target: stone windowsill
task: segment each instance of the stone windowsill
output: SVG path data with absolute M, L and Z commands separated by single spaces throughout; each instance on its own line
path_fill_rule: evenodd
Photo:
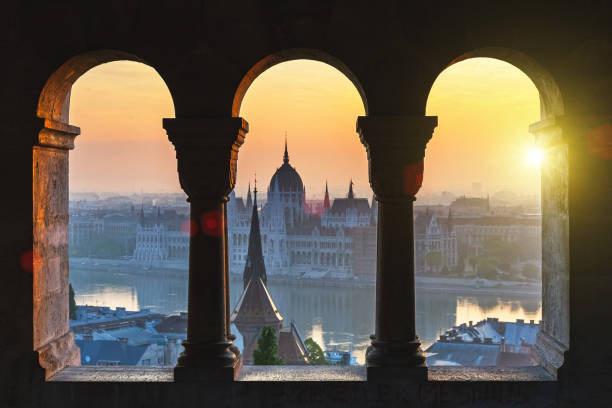
M 237 381 L 322 381 L 367 382 L 366 368 L 362 366 L 346 366 L 324 367 L 298 366 L 244 366 Z M 55 382 L 174 382 L 173 367 L 104 367 L 82 366 L 80 367 L 68 367 L 54 375 L 49 381 Z M 524 367 L 510 368 L 488 367 L 437 367 L 429 367 L 428 376 L 430 382 L 466 382 L 470 381 L 507 382 L 514 382 L 555 381 L 553 377 L 540 367 Z

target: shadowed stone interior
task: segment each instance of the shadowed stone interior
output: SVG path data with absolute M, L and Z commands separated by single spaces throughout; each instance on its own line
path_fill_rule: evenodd
M 604 131 L 612 118 L 612 11 L 609 3 L 515 2 L 350 2 L 314 0 L 307 2 L 160 1 L 156 2 L 116 1 L 109 5 L 90 2 L 23 2 L 7 0 L 0 14 L 0 45 L 4 58 L 2 66 L 3 158 L 0 162 L 0 180 L 5 192 L 0 213 L 1 235 L 0 318 L 4 335 L 0 341 L 0 407 L 262 406 L 581 407 L 609 407 L 612 400 L 612 352 L 608 324 L 612 302 L 611 255 L 612 229 L 612 133 Z M 537 345 L 541 368 L 510 370 L 430 367 L 422 383 L 411 383 L 391 378 L 363 381 L 362 370 L 329 372 L 330 381 L 311 381 L 312 372 L 244 367 L 244 381 L 231 381 L 239 367 L 228 341 L 227 284 L 223 240 L 197 243 L 202 250 L 191 274 L 195 283 L 189 290 L 195 305 L 205 304 L 211 312 L 190 313 L 189 331 L 195 341 L 191 359 L 184 362 L 206 370 L 206 364 L 226 365 L 225 381 L 190 382 L 188 372 L 181 382 L 174 382 L 172 369 L 86 369 L 77 367 L 79 354 L 68 329 L 68 157 L 79 128 L 69 122 L 70 88 L 80 75 L 101 63 L 128 59 L 149 64 L 163 77 L 172 96 L 177 117 L 170 125 L 179 143 L 180 176 L 202 209 L 215 207 L 221 213 L 237 172 L 238 151 L 247 129 L 237 117 L 241 99 L 256 76 L 275 63 L 304 57 L 328 63 L 346 74 L 362 95 L 371 127 L 366 137 L 374 168 L 370 182 L 388 197 L 387 216 L 397 194 L 394 184 L 402 155 L 392 153 L 394 143 L 422 158 L 424 135 L 413 126 L 400 133 L 396 124 L 423 122 L 428 93 L 437 76 L 451 63 L 474 56 L 498 58 L 516 65 L 534 81 L 540 93 L 542 120 L 530 130 L 554 157 L 543 169 L 543 327 Z M 415 334 L 411 319 L 393 321 L 413 307 L 389 288 L 395 275 L 403 288 L 409 288 L 410 278 L 396 271 L 378 274 L 383 286 L 377 297 L 378 340 L 408 344 Z M 398 211 L 386 221 L 394 232 L 385 237 L 379 263 L 389 269 L 399 257 L 393 250 L 393 236 L 410 227 L 411 218 Z M 384 367 L 399 362 L 393 356 L 398 347 L 377 350 L 377 362 Z M 208 164 L 190 155 L 192 144 L 208 153 Z M 401 365 L 419 362 L 417 344 Z M 361 380 L 331 381 L 344 376 Z M 283 377 L 297 381 L 266 381 Z M 207 147 L 218 149 L 214 157 Z M 198 273 L 209 268 L 215 273 Z

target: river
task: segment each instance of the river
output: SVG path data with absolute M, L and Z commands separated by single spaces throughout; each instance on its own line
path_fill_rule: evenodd
M 358 362 L 363 364 L 366 346 L 370 343 L 369 337 L 374 331 L 375 288 L 313 287 L 270 281 L 267 286 L 279 311 L 286 321 L 294 320 L 304 339 L 310 337 L 323 346 L 331 342 L 352 344 Z M 76 304 L 100 305 L 114 307 L 121 306 L 133 311 L 148 308 L 159 313 L 174 314 L 187 309 L 187 271 L 145 271 L 141 269 L 123 266 L 93 269 L 71 263 L 70 281 L 74 287 Z M 460 293 L 456 289 L 449 293 L 418 288 L 416 299 L 416 321 L 417 331 L 425 348 L 436 340 L 439 334 L 448 328 L 471 320 L 475 322 L 488 317 L 496 317 L 505 321 L 541 319 L 541 298 L 536 295 L 496 294 L 493 289 L 488 293 Z M 231 306 L 235 305 L 242 291 L 242 281 L 231 281 Z

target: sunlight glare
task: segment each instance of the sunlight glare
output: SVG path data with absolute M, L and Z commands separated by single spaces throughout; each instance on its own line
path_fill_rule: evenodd
M 527 152 L 527 156 L 526 158 L 528 163 L 533 166 L 537 166 L 537 167 L 541 166 L 543 159 L 543 153 L 541 149 L 535 147 L 531 147 Z

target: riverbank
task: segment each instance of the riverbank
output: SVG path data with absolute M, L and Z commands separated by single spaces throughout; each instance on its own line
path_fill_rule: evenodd
M 485 279 L 468 279 L 456 278 L 415 276 L 415 286 L 417 291 L 425 291 L 429 293 L 441 293 L 471 295 L 488 294 L 520 296 L 541 296 L 541 282 L 490 281 Z M 183 263 L 170 264 L 163 267 L 149 267 L 140 265 L 128 260 L 76 258 L 72 257 L 70 261 L 70 268 L 88 271 L 143 276 L 149 276 L 158 278 L 187 279 L 188 275 L 187 265 Z M 304 278 L 280 275 L 269 275 L 267 280 L 271 283 L 277 283 L 292 286 L 342 288 L 366 289 L 375 287 L 375 279 L 343 279 L 321 278 Z M 242 282 L 242 274 L 234 273 L 230 275 L 231 282 Z

